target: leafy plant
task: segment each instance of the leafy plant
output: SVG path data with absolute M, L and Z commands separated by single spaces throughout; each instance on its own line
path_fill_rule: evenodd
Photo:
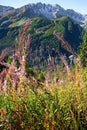
M 79 50 L 79 55 L 81 58 L 81 60 L 84 66 L 87 66 L 87 32 L 85 32 L 83 40 L 83 43 L 80 45 Z

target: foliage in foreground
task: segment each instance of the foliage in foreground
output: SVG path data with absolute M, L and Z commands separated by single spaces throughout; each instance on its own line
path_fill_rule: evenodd
M 83 39 L 83 43 L 80 45 L 79 50 L 79 55 L 81 58 L 81 60 L 84 66 L 87 66 L 87 32 L 85 32 Z
M 87 77 L 86 72 L 87 74 L 87 68 L 83 70 L 81 70 L 78 74 L 78 71 L 76 71 L 72 72 L 72 76 L 66 74 L 60 70 L 56 71 L 56 76 L 54 72 L 50 82 L 42 83 L 44 84 L 43 86 L 39 86 L 35 88 L 30 87 L 29 83 L 25 82 L 19 86 L 19 90 L 15 90 L 12 86 L 7 89 L 9 90 L 1 92 L 0 95 L 0 129 L 7 130 L 11 129 L 12 130 L 62 130 L 86 130 L 87 128 Z M 55 82 L 55 78 L 59 77 L 60 74 L 62 74 L 62 79 L 57 82 Z
M 62 61 L 64 65 L 63 67 L 56 67 L 54 63 L 53 64 L 49 64 L 47 69 L 45 73 L 41 72 L 37 75 L 36 76 L 32 69 L 27 69 L 26 71 L 26 65 L 27 49 L 29 48 L 30 44 L 30 35 L 26 36 L 26 31 L 28 28 L 31 22 L 27 22 L 23 28 L 23 32 L 20 37 L 19 42 L 14 54 L 13 59 L 10 63 L 3 62 L 4 57 L 8 54 L 7 49 L 2 52 L 0 58 L 0 64 L 5 66 L 3 67 L 6 67 L 2 69 L 0 75 L 0 129 L 3 130 L 86 130 L 87 128 L 87 68 L 82 68 L 80 62 L 79 58 L 75 57 L 75 61 L 74 68 L 73 68 L 69 66 L 65 56 L 61 54 L 59 54 L 59 56 Z M 73 54 L 73 50 L 63 38 L 64 37 L 60 37 L 60 41 L 61 39 L 66 45 L 66 49 L 69 48 L 72 52 Z M 59 32 L 57 35 L 59 38 Z

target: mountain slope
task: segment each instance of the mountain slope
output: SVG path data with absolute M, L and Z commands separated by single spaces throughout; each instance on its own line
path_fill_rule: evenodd
M 62 52 L 63 54 L 70 55 L 70 52 L 67 51 L 61 43 L 61 42 L 57 37 L 53 35 L 53 31 L 59 32 L 63 34 L 64 37 L 69 43 L 75 51 L 76 51 L 78 47 L 82 41 L 82 39 L 83 29 L 77 24 L 68 17 L 63 17 L 55 19 L 55 22 L 52 20 L 45 18 L 37 17 L 32 19 L 32 23 L 29 29 L 28 28 L 28 33 L 30 33 L 32 37 L 31 44 L 29 52 L 29 61 L 30 65 L 37 65 L 41 63 L 45 62 L 45 60 L 47 60 L 49 54 L 51 54 L 52 48 L 54 48 L 56 53 L 56 63 L 58 63 L 58 52 Z M 2 49 L 8 47 L 15 48 L 13 47 L 17 44 L 18 38 L 17 40 L 17 36 L 21 29 L 21 27 L 26 20 L 29 20 L 23 18 L 23 19 L 15 20 L 13 24 L 12 19 L 8 19 L 7 22 L 8 23 L 1 24 L 0 29 L 0 49 Z M 9 23 L 8 25 L 6 24 Z

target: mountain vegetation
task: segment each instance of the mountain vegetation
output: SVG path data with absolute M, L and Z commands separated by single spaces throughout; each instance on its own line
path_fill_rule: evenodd
M 62 54 L 59 55 L 61 60 L 64 64 L 64 66 L 57 66 L 59 67 L 54 66 L 54 64 L 47 67 L 47 69 L 41 72 L 33 67 L 34 70 L 26 68 L 26 61 L 28 53 L 27 53 L 30 48 L 31 37 L 29 33 L 27 36 L 27 30 L 29 29 L 31 22 L 27 22 L 24 26 L 21 33 L 20 34 L 18 45 L 16 47 L 14 51 L 14 55 L 11 60 L 10 62 L 6 62 L 5 63 L 4 58 L 9 52 L 7 49 L 3 50 L 0 56 L 0 64 L 6 67 L 2 69 L 0 73 L 0 129 L 7 129 L 5 130 L 11 129 L 16 130 L 14 129 L 21 130 L 19 129 L 27 130 L 42 129 L 53 130 L 57 129 L 61 130 L 61 129 L 65 130 L 71 129 L 69 130 L 77 129 L 75 130 L 81 129 L 86 130 L 87 128 L 87 120 L 86 116 L 87 110 L 87 102 L 86 104 L 87 96 L 87 68 L 82 68 L 82 66 L 79 58 L 77 57 L 76 57 L 74 65 L 76 65 L 71 69 L 69 65 L 68 64 L 66 57 Z
M 83 42 L 79 47 L 79 55 L 81 58 L 82 62 L 84 66 L 87 66 L 87 32 L 85 32 L 83 40 Z
M 16 10 L 15 9 L 9 12 L 0 18 L 0 130 L 87 130 L 87 32 L 84 31 L 82 27 L 70 18 L 66 16 L 60 17 L 53 19 L 49 19 L 46 17 L 41 16 L 35 17 L 37 16 L 33 10 L 29 13 L 25 10 L 31 5 L 28 5 Z M 43 5 L 39 2 L 38 7 Z M 60 9 L 63 11 L 65 9 Z M 34 18 L 32 15 L 33 12 Z M 33 17 L 31 18 L 27 16 Z
M 58 32 L 62 33 L 64 37 L 69 43 L 74 50 L 75 51 L 77 51 L 78 46 L 79 46 L 83 39 L 83 30 L 78 24 L 73 21 L 68 17 L 57 18 L 54 20 L 56 21 L 45 18 L 37 17 L 32 19 L 32 23 L 30 27 L 27 31 L 27 33 L 31 33 L 32 38 L 31 43 L 29 58 L 30 64 L 31 66 L 37 64 L 37 65 L 41 63 L 42 62 L 43 64 L 45 60 L 47 60 L 49 54 L 51 54 L 52 48 L 55 48 L 56 56 L 56 62 L 58 62 L 58 53 L 59 51 L 63 53 L 64 55 L 64 53 L 69 56 L 71 53 L 62 46 L 61 42 L 54 34 L 53 36 L 54 29 L 57 33 Z M 25 18 L 14 20 L 14 22 L 8 18 L 6 16 L 7 20 L 4 22 L 5 19 L 3 18 L 0 19 L 1 24 L 0 29 L 0 46 L 1 50 L 7 47 L 9 47 L 14 48 L 16 45 L 18 41 L 18 37 L 17 39 L 18 33 L 20 33 L 21 27 L 26 20 Z

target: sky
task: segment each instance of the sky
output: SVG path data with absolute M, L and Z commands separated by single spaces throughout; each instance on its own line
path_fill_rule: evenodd
M 51 4 L 58 4 L 65 9 L 72 9 L 78 12 L 83 14 L 87 14 L 87 0 L 0 0 L 0 5 L 8 6 L 12 6 L 13 7 L 18 8 L 24 5 L 31 3 L 35 3 L 40 2 L 48 4 L 48 3 Z

